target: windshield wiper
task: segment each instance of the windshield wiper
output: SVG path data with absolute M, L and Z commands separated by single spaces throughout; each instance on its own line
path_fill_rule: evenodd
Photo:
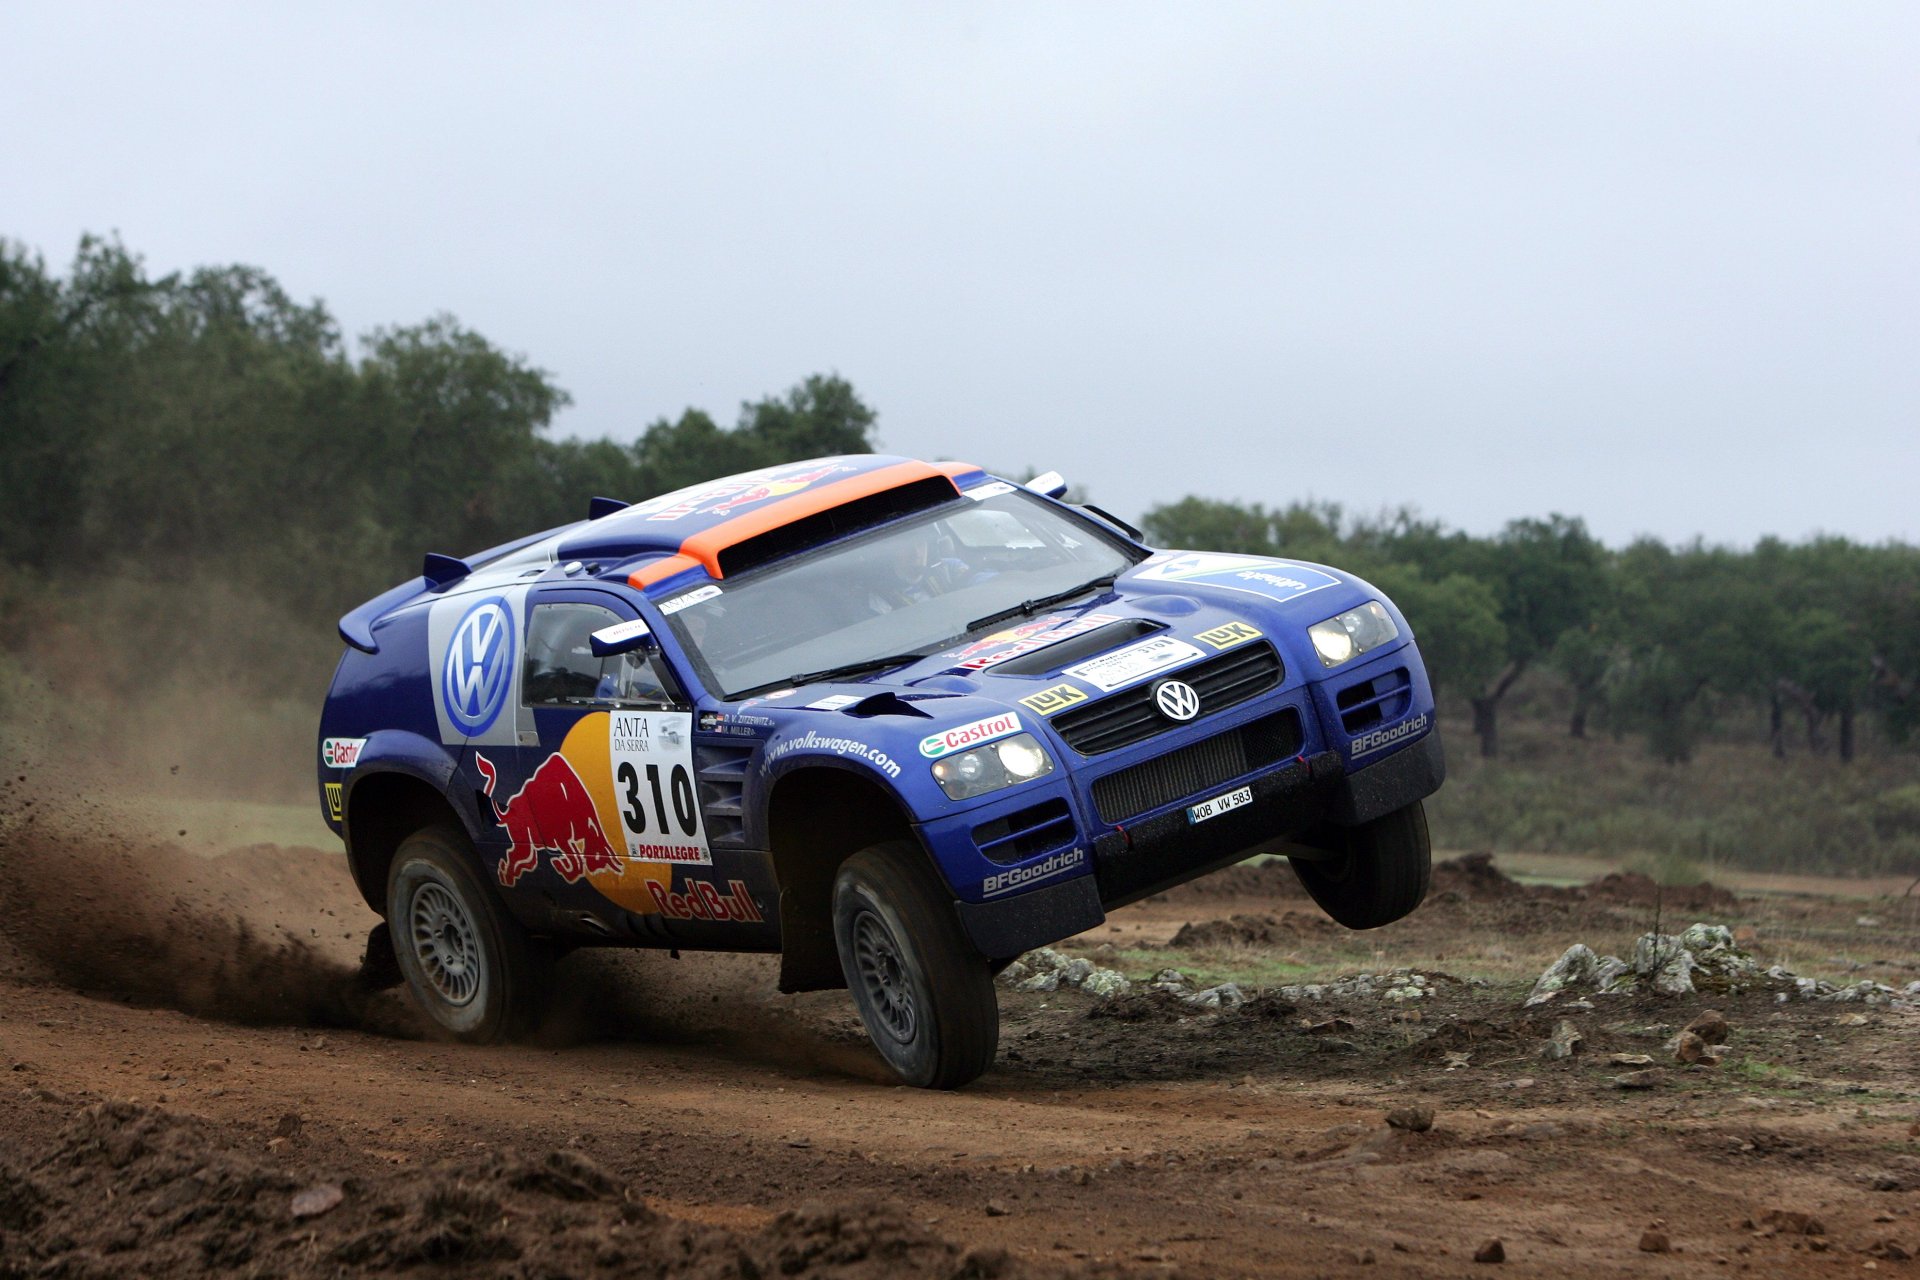
M 862 659 L 820 670 L 800 673 L 744 691 L 735 697 L 755 693 L 762 689 L 787 686 L 798 687 L 811 683 L 842 678 L 920 661 L 933 655 L 929 652 L 908 652 Z
M 1016 615 L 1030 616 L 1038 610 L 1062 603 L 1096 589 L 1111 588 L 1119 574 L 1112 574 L 1091 581 L 1068 590 L 1024 601 L 1020 604 L 984 616 L 969 623 L 967 629 L 970 633 Z

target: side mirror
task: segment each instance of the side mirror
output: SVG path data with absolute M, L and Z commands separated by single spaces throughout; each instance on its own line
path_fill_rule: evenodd
M 635 619 L 594 631 L 590 636 L 590 647 L 594 656 L 603 658 L 637 650 L 657 647 L 657 640 L 645 620 Z
M 1025 488 L 1046 497 L 1059 499 L 1066 493 L 1068 486 L 1063 476 L 1056 471 L 1048 471 L 1025 482 Z

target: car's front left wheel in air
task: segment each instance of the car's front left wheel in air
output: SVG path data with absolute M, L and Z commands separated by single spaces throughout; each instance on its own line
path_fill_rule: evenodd
M 1328 858 L 1292 861 L 1293 869 L 1310 896 L 1338 923 L 1353 930 L 1377 928 L 1407 916 L 1423 902 L 1430 883 L 1431 865 L 1430 840 L 1422 803 L 1416 802 L 1352 828 L 1329 828 Z
M 466 834 L 448 825 L 418 830 L 400 843 L 388 875 L 387 918 L 396 960 L 416 1001 L 440 1029 L 468 1043 L 493 1043 L 524 1036 L 536 1026 L 547 992 L 551 958 L 543 944 L 529 937 L 477 872 Z
M 992 1064 L 997 1048 L 999 1024 L 997 999 L 987 961 L 963 934 L 951 897 L 916 844 L 906 840 L 874 846 L 850 857 L 839 870 L 833 893 L 833 923 L 842 969 L 870 1039 L 891 1068 L 908 1084 L 950 1090 L 974 1080 Z

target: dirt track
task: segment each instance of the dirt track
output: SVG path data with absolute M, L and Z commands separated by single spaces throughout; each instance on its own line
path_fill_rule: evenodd
M 334 853 L 263 846 L 210 859 L 163 845 L 128 849 L 70 822 L 12 826 L 0 851 L 0 1061 L 9 1071 L 0 1098 L 0 1275 L 222 1271 L 309 1274 L 424 1267 L 447 1274 L 1222 1275 L 1485 1275 L 1474 1252 L 1497 1237 L 1509 1271 L 1569 1275 L 1818 1274 L 1913 1269 L 1897 1255 L 1920 1250 L 1920 1013 L 1745 996 L 1610 1001 L 1588 1014 L 1523 1014 L 1520 977 L 1576 939 L 1617 950 L 1648 918 L 1631 893 L 1522 890 L 1488 868 L 1453 868 L 1415 918 L 1361 939 L 1326 926 L 1280 874 L 1247 868 L 1127 911 L 1068 950 L 1150 951 L 1189 923 L 1266 916 L 1264 943 L 1166 955 L 1166 964 L 1279 963 L 1328 974 L 1406 963 L 1491 985 L 1442 980 L 1416 1011 L 1369 998 L 1291 1008 L 1272 998 L 1213 1015 L 1146 999 L 1108 1007 L 1078 993 L 1004 993 L 1000 1064 L 968 1091 L 939 1095 L 890 1086 L 840 995 L 774 996 L 770 960 L 580 953 L 562 966 L 567 997 L 541 1045 L 481 1050 L 427 1041 L 401 995 L 356 995 L 350 979 L 369 917 Z M 1752 930 L 1752 949 L 1796 948 L 1805 972 L 1820 953 L 1899 985 L 1918 977 L 1915 920 L 1853 901 L 1708 899 L 1700 916 Z M 1711 1002 L 1733 1022 L 1733 1055 L 1721 1068 L 1670 1068 L 1651 1091 L 1616 1090 L 1608 1053 L 1648 1053 Z M 1558 1015 L 1578 1021 L 1585 1051 L 1560 1062 L 1538 1056 Z M 1387 1127 L 1386 1112 L 1415 1104 L 1437 1113 L 1428 1132 Z M 338 1206 L 296 1219 L 295 1195 L 335 1187 Z

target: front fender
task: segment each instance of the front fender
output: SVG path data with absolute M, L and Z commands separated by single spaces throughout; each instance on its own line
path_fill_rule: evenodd
M 482 820 L 477 800 L 468 787 L 458 784 L 458 756 L 450 747 L 419 734 L 403 730 L 381 730 L 369 736 L 358 763 L 346 780 L 343 825 L 343 833 L 351 850 L 353 841 L 354 793 L 366 780 L 379 775 L 401 774 L 420 781 L 443 797 L 461 820 L 470 838 L 477 838 L 493 826 Z

